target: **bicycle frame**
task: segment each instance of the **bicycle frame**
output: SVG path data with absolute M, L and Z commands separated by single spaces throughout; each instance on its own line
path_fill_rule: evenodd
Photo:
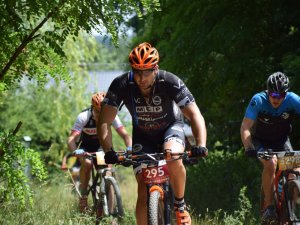
M 293 197 L 291 194 L 295 187 L 300 195 L 300 176 L 298 172 L 294 171 L 294 169 L 300 167 L 300 151 L 286 151 L 274 152 L 271 150 L 267 150 L 264 152 L 258 153 L 258 158 L 268 159 L 276 155 L 277 157 L 277 168 L 275 176 L 274 185 L 274 198 L 276 209 L 278 215 L 280 224 L 292 224 L 300 222 L 300 218 L 295 217 L 294 213 L 294 209 L 295 205 Z M 281 180 L 282 182 L 282 191 L 283 192 L 279 193 L 278 187 Z M 290 173 L 296 175 L 296 179 L 289 180 Z
M 295 172 L 294 170 L 277 170 L 275 178 L 275 198 L 276 208 L 279 216 L 279 220 L 285 223 L 288 222 L 300 222 L 300 218 L 294 217 L 292 207 L 293 209 L 292 203 L 293 205 L 293 196 L 291 196 L 291 190 L 289 190 L 290 181 L 291 182 L 295 182 L 299 183 L 298 187 L 300 187 L 300 182 L 299 177 Z M 291 181 L 287 180 L 290 174 L 294 174 L 296 175 L 296 179 Z M 279 194 L 278 187 L 280 180 L 282 180 L 282 190 L 281 195 Z
M 153 154 L 141 153 L 137 155 L 132 155 L 132 152 L 129 151 L 125 152 L 118 152 L 119 156 L 119 160 L 121 163 L 141 166 L 142 170 L 142 175 L 147 188 L 147 201 L 148 225 L 171 225 L 171 217 L 173 196 L 169 180 L 170 179 L 167 165 L 167 161 L 172 161 L 182 159 L 191 164 L 194 164 L 198 162 L 195 158 L 189 158 L 190 152 L 178 153 L 164 152 L 166 153 L 155 153 Z
M 107 199 L 107 195 L 105 187 L 105 177 L 107 176 L 107 172 L 109 171 L 112 172 L 112 176 L 111 174 L 112 177 L 114 173 L 114 169 L 102 166 L 100 167 L 94 163 L 93 162 L 92 177 L 92 185 L 90 186 L 88 190 L 88 194 L 93 191 L 100 194 L 100 198 L 99 199 L 99 195 L 94 196 L 96 197 L 98 201 L 102 202 L 102 204 L 103 208 L 102 208 L 104 216 L 109 216 L 108 203 Z M 100 187 L 100 190 L 97 190 L 97 187 Z M 98 209 L 94 209 L 95 211 Z
M 103 216 L 108 216 L 112 215 L 113 216 L 122 217 L 124 214 L 120 190 L 116 180 L 115 179 L 115 169 L 105 164 L 104 159 L 104 154 L 99 152 L 87 153 L 87 152 L 82 155 L 86 157 L 91 157 L 93 167 L 91 174 L 92 182 L 87 191 L 87 195 L 92 194 L 93 206 L 93 210 L 96 214 L 96 224 L 98 224 Z M 113 194 L 113 199 L 108 200 L 111 196 L 108 194 Z M 111 204 L 109 209 L 109 200 Z

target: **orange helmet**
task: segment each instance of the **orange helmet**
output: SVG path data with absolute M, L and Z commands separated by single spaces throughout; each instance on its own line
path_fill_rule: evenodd
M 129 61 L 131 65 L 132 68 L 139 70 L 151 69 L 155 67 L 158 64 L 159 60 L 159 55 L 157 49 L 151 46 L 149 43 L 145 42 L 140 44 L 131 51 L 129 55 Z
M 93 107 L 99 111 L 100 111 L 101 106 L 101 102 L 102 102 L 105 96 L 105 93 L 103 92 L 99 92 L 95 94 L 92 97 L 91 102 Z

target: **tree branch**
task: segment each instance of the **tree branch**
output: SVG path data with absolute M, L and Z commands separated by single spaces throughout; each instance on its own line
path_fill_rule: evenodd
M 27 45 L 30 42 L 39 35 L 35 35 L 38 30 L 52 17 L 53 13 L 55 10 L 51 11 L 50 11 L 46 17 L 36 26 L 28 36 L 25 36 L 25 37 L 19 46 L 17 47 L 12 56 L 3 68 L 0 73 L 0 81 L 3 80 L 4 76 L 11 66 L 15 61 L 20 54 L 21 54 L 23 50 Z M 55 7 L 56 9 L 59 7 Z

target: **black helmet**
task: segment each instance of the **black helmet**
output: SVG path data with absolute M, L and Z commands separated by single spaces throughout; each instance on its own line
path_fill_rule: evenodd
M 267 80 L 267 86 L 268 92 L 282 93 L 286 93 L 289 89 L 289 80 L 287 76 L 283 73 L 281 72 L 277 72 L 270 75 Z

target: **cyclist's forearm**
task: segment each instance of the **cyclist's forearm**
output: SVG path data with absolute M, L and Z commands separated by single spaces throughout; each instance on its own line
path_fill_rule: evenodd
M 126 127 L 122 127 L 122 128 L 116 130 L 119 135 L 123 140 L 125 145 L 127 146 L 125 147 L 131 147 L 132 145 L 132 139 L 131 137 L 127 132 L 125 128 Z
M 192 130 L 193 135 L 197 146 L 201 146 L 206 147 L 206 143 L 207 135 L 204 117 L 202 115 L 198 107 L 195 102 L 190 104 L 189 105 L 182 109 L 182 111 L 184 115 L 190 122 Z
M 253 147 L 252 141 L 251 138 L 251 128 L 253 125 L 253 121 L 249 119 L 245 118 L 244 118 L 240 129 L 241 139 L 245 149 L 246 150 Z
M 245 149 L 246 150 L 252 147 L 251 133 L 250 130 L 241 128 L 241 139 Z
M 68 140 L 67 145 L 68 143 L 68 149 L 71 151 L 73 151 L 77 149 L 77 145 L 75 140 L 76 136 L 72 135 L 68 138 Z
M 197 115 L 197 117 L 191 118 L 191 126 L 194 138 L 197 146 L 201 146 L 205 147 L 206 145 L 207 135 L 205 123 L 203 116 L 200 114 L 201 115 Z
M 100 144 L 105 152 L 106 152 L 112 149 L 113 145 L 112 144 L 112 136 L 111 127 L 110 125 L 106 123 L 102 123 L 97 126 L 98 139 L 99 139 Z
M 130 136 L 128 135 L 127 134 L 124 138 L 124 142 L 126 146 L 127 147 L 131 147 L 132 145 L 132 140 Z

